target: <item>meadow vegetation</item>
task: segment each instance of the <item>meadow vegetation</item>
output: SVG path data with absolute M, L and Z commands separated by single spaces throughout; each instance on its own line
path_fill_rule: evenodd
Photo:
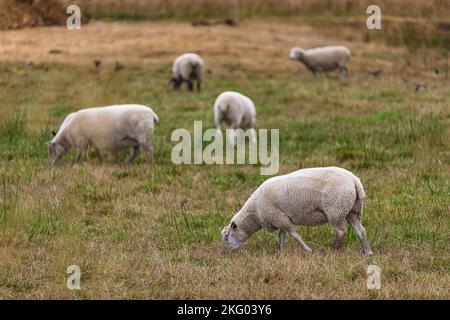
M 366 30 L 353 29 L 354 37 L 318 32 L 306 23 L 263 20 L 242 22 L 236 29 L 223 26 L 195 28 L 184 22 L 91 22 L 80 31 L 71 33 L 62 27 L 44 28 L 2 32 L 0 65 L 0 298 L 247 298 L 251 299 L 384 298 L 449 298 L 450 272 L 450 141 L 449 137 L 450 109 L 449 83 L 442 74 L 434 75 L 432 67 L 443 68 L 442 51 L 420 47 L 414 53 L 404 47 L 364 42 L 362 33 Z M 192 130 L 194 120 L 203 120 L 203 128 L 213 127 L 213 101 L 224 90 L 238 90 L 254 99 L 257 111 L 256 127 L 280 129 L 280 174 L 308 167 L 334 165 L 348 168 L 360 177 L 367 194 L 363 221 L 375 256 L 363 258 L 358 238 L 350 229 L 341 252 L 332 253 L 328 247 L 334 236 L 331 226 L 299 227 L 299 231 L 314 251 L 308 255 L 289 237 L 285 252 L 278 252 L 276 234 L 261 232 L 253 236 L 241 250 L 228 254 L 220 250 L 220 231 L 266 176 L 261 176 L 258 165 L 175 165 L 171 163 L 171 132 L 178 127 Z M 45 143 L 69 112 L 85 107 L 106 105 L 116 103 L 140 103 L 150 105 L 161 118 L 154 135 L 154 163 L 147 165 L 142 154 L 135 165 L 125 166 L 126 151 L 99 164 L 94 153 L 88 153 L 80 165 L 72 165 L 73 151 L 56 168 L 48 165 Z M 340 81 L 337 74 L 313 77 L 300 64 L 287 60 L 289 49 L 296 44 L 308 47 L 331 43 L 343 43 L 353 50 L 350 81 Z M 208 70 L 201 93 L 173 92 L 169 85 L 171 60 L 183 51 L 196 51 L 204 56 Z M 366 288 L 366 269 L 369 264 L 376 264 L 382 269 L 382 289 L 373 291 Z M 67 266 L 77 264 L 82 270 L 82 289 L 71 291 L 66 288 Z M 380 78 L 374 79 L 366 72 L 380 68 L 384 71 Z M 414 82 L 427 82 L 427 88 L 414 92 Z M 124 62 L 125 69 L 114 73 L 114 61 Z M 94 69 L 93 58 L 103 59 L 99 70 Z M 53 48 L 62 49 L 62 54 L 47 54 Z M 23 63 L 31 58 L 32 66 Z

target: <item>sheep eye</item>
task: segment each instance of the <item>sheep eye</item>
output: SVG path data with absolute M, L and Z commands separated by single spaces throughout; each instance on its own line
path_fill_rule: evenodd
M 231 224 L 231 229 L 234 230 L 238 227 L 237 226 L 233 221 Z

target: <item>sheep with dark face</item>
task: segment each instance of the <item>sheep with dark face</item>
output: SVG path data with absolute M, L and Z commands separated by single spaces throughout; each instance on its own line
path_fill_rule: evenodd
M 154 125 L 159 121 L 158 117 L 151 108 L 141 105 L 115 105 L 111 106 L 82 109 L 67 116 L 52 140 L 47 143 L 49 162 L 54 166 L 65 153 L 73 146 L 76 150 L 76 156 L 75 161 L 78 162 L 83 152 L 89 147 L 94 148 L 99 158 L 101 159 L 100 151 L 115 151 L 127 148 L 133 148 L 133 153 L 128 160 L 130 164 L 138 155 L 141 148 L 146 152 L 149 162 L 152 158 L 153 150 L 151 141 Z
M 202 58 L 198 54 L 192 53 L 186 53 L 176 58 L 173 64 L 172 71 L 173 75 L 172 76 L 171 82 L 175 90 L 179 90 L 183 82 L 187 82 L 189 91 L 193 91 L 193 82 L 196 81 L 197 83 L 197 91 L 201 91 L 202 72 L 204 67 L 204 63 Z
M 348 78 L 348 73 L 347 62 L 350 60 L 351 54 L 350 50 L 346 47 L 342 46 L 326 46 L 307 50 L 297 47 L 292 48 L 288 57 L 292 60 L 297 60 L 301 62 L 314 74 L 331 71 L 336 69 L 340 70 L 341 79 Z
M 224 247 L 234 249 L 238 248 L 254 233 L 261 229 L 269 231 L 279 230 L 279 237 L 280 249 L 284 249 L 286 232 L 291 236 L 308 252 L 312 251 L 295 229 L 295 225 L 303 225 L 312 226 L 329 223 L 336 229 L 336 237 L 332 245 L 333 249 L 338 250 L 346 233 L 346 221 L 350 224 L 358 236 L 362 244 L 364 255 L 368 256 L 373 255 L 366 237 L 365 228 L 361 225 L 365 195 L 364 190 L 359 178 L 349 171 L 336 167 L 325 167 L 323 168 L 312 168 L 299 170 L 286 175 L 274 177 L 267 180 L 252 194 L 243 207 L 232 219 L 229 225 L 222 230 L 222 240 Z

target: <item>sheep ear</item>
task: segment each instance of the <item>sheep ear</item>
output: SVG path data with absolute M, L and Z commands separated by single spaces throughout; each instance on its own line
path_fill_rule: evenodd
M 230 223 L 232 224 L 230 225 L 232 230 L 235 230 L 237 227 L 236 223 L 234 221 Z
M 52 135 L 55 136 L 56 136 L 56 132 L 53 130 L 52 131 Z

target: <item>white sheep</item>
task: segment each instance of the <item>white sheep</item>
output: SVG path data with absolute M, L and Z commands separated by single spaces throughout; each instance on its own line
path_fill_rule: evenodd
M 126 105 L 115 105 L 102 107 L 82 109 L 67 116 L 60 127 L 58 133 L 53 132 L 54 138 L 47 143 L 49 157 L 49 161 L 53 166 L 73 146 L 76 150 L 76 156 L 75 161 L 79 162 L 81 155 L 89 146 L 96 150 L 97 156 L 101 159 L 101 151 L 116 151 L 121 149 L 133 147 L 133 152 L 128 161 L 130 164 L 138 155 L 141 148 L 145 151 L 149 162 L 152 158 L 153 151 L 151 140 L 151 136 L 153 132 L 154 124 L 159 121 L 158 117 L 151 108 L 146 106 L 133 104 Z
M 279 230 L 279 239 L 280 249 L 284 249 L 286 232 L 290 234 L 308 253 L 312 251 L 295 229 L 294 225 L 303 225 L 312 226 L 329 223 L 336 229 L 336 237 L 332 245 L 333 249 L 338 250 L 346 233 L 345 219 L 350 224 L 358 236 L 362 244 L 364 255 L 369 256 L 373 254 L 366 238 L 365 228 L 361 225 L 365 194 L 360 180 L 352 173 L 344 169 L 336 167 L 324 167 L 322 168 L 312 168 L 299 170 L 288 174 L 271 178 L 267 180 L 254 192 L 241 209 L 232 219 L 229 225 L 222 230 L 222 244 L 227 248 L 235 249 L 241 246 L 252 234 L 261 229 L 269 231 Z
M 218 134 L 222 134 L 220 128 L 222 123 L 225 123 L 230 126 L 232 130 L 230 132 L 231 138 L 236 137 L 235 130 L 240 129 L 251 129 L 251 137 L 252 141 L 256 141 L 256 133 L 254 129 L 254 125 L 256 120 L 256 113 L 253 101 L 248 97 L 240 93 L 232 91 L 227 91 L 220 94 L 216 99 L 214 105 L 214 110 L 215 122 Z
M 306 50 L 296 47 L 292 48 L 288 57 L 292 60 L 297 60 L 303 63 L 313 74 L 325 72 L 337 69 L 339 69 L 341 78 L 348 78 L 348 70 L 346 65 L 351 56 L 351 52 L 347 47 L 341 46 L 327 46 Z
M 193 53 L 186 53 L 176 58 L 173 64 L 172 71 L 173 73 L 171 81 L 175 90 L 178 90 L 181 86 L 183 82 L 188 82 L 188 88 L 191 92 L 193 89 L 193 81 L 197 81 L 197 90 L 201 91 L 202 71 L 204 66 L 204 62 L 202 58 L 197 54 Z

